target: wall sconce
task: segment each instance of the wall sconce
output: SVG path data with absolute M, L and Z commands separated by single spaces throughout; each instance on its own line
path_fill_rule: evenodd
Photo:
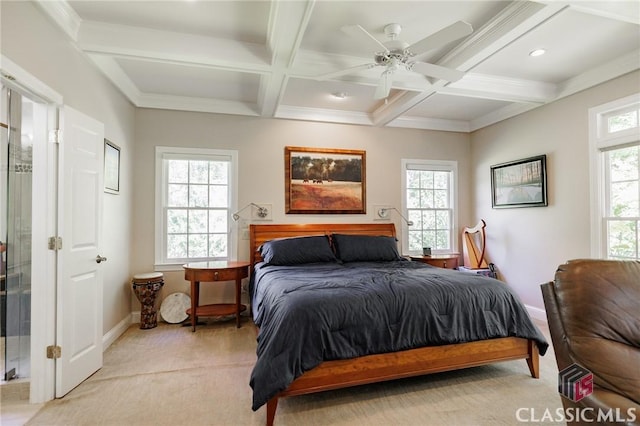
M 250 203 L 245 206 L 233 214 L 232 217 L 234 221 L 238 221 L 240 218 L 239 212 L 240 213 L 249 207 L 254 206 L 257 210 L 256 214 L 260 219 L 264 219 L 269 216 L 269 212 L 268 208 L 258 205 L 254 203 Z
M 407 224 L 409 227 L 414 225 L 414 222 L 409 220 L 409 219 L 402 215 L 402 214 L 397 208 L 393 207 L 381 207 L 377 208 L 376 213 L 379 219 L 383 219 L 384 220 L 389 219 L 390 213 L 392 210 L 397 212 L 401 217 Z

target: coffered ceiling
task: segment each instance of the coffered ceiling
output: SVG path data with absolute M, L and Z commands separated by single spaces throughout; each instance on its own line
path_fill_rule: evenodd
M 381 126 L 402 127 L 470 132 L 640 68 L 640 1 L 346 1 L 332 0 L 258 1 L 55 1 L 37 2 L 73 41 L 136 106 L 143 107 Z M 364 32 L 347 34 L 342 27 L 359 25 L 381 43 L 389 40 L 383 29 L 392 22 L 402 25 L 398 39 L 411 45 L 459 21 L 466 21 L 474 30 L 467 36 L 429 48 L 419 60 L 465 72 L 461 79 L 451 82 L 399 68 L 395 73 L 388 98 L 375 99 L 376 89 L 385 66 L 358 67 L 375 62 L 376 42 Z M 355 71 L 322 78 L 320 76 L 357 66 Z M 536 49 L 545 49 L 545 55 L 533 57 L 528 54 Z

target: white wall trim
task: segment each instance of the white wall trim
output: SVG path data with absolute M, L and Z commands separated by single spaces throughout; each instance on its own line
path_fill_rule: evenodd
M 230 169 L 229 174 L 230 184 L 229 207 L 228 205 L 229 214 L 238 210 L 239 162 L 239 151 L 213 148 L 194 148 L 178 147 L 156 146 L 154 155 L 155 161 L 155 172 L 154 179 L 155 193 L 154 234 L 155 238 L 154 249 L 154 270 L 175 270 L 176 264 L 165 258 L 164 251 L 166 242 L 165 228 L 164 205 L 166 201 L 165 187 L 164 186 L 167 172 L 165 158 L 179 156 L 183 158 L 197 157 L 207 160 L 224 157 L 224 161 L 228 161 Z M 238 244 L 234 226 L 229 226 L 227 259 L 236 261 L 238 254 Z
M 0 55 L 0 70 L 2 71 L 3 83 L 9 86 L 14 86 L 40 98 L 41 101 L 58 105 L 62 105 L 63 101 L 63 96 L 48 86 L 32 74 L 24 69 L 4 55 Z
M 604 133 L 603 117 L 608 113 L 632 105 L 640 104 L 640 92 L 635 94 L 600 105 L 588 109 L 589 139 L 589 161 L 590 199 L 591 247 L 590 251 L 593 258 L 607 258 L 606 231 L 602 216 L 605 216 L 604 205 L 605 193 L 604 162 L 602 154 L 602 149 L 634 142 L 638 140 L 637 127 L 628 132 L 619 132 L 620 135 Z
M 57 150 L 54 145 L 48 142 L 48 132 L 58 126 L 58 108 L 63 102 L 63 97 L 39 79 L 5 56 L 0 54 L 0 64 L 2 84 L 17 90 L 40 104 L 44 104 L 46 111 L 39 112 L 41 119 L 46 119 L 46 125 L 36 133 L 37 149 L 34 149 L 34 164 L 33 187 L 43 189 L 36 197 L 36 190 L 33 195 L 33 211 L 41 213 L 32 217 L 32 257 L 33 265 L 39 265 L 39 268 L 33 268 L 31 302 L 30 373 L 30 403 L 41 403 L 54 398 L 55 384 L 55 361 L 46 358 L 46 347 L 56 344 L 56 304 L 55 300 L 56 253 L 46 249 L 45 238 L 55 235 L 55 210 L 57 162 L 55 157 Z
M 548 323 L 545 309 L 539 308 L 534 306 L 528 305 L 525 304 L 525 308 L 526 308 L 529 314 L 533 319 L 541 321 L 545 323 Z
M 132 315 L 128 315 L 105 334 L 103 336 L 103 352 L 123 334 L 124 334 L 129 327 L 133 322 Z M 140 315 L 139 311 L 137 315 Z

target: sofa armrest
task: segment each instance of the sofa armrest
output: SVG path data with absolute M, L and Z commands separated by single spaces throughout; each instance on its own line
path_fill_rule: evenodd
M 541 285 L 541 289 L 547 318 L 558 369 L 560 371 L 574 363 L 571 357 L 566 335 L 563 324 L 555 291 L 554 282 L 549 282 Z

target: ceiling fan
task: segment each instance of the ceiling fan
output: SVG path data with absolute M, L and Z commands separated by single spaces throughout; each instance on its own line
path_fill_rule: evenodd
M 464 72 L 458 70 L 420 61 L 428 52 L 472 33 L 473 29 L 471 25 L 463 21 L 459 21 L 442 29 L 411 45 L 398 39 L 402 28 L 400 24 L 394 23 L 389 24 L 384 27 L 384 32 L 390 40 L 384 43 L 380 41 L 359 25 L 342 26 L 341 30 L 352 37 L 356 37 L 375 49 L 374 62 L 360 65 L 346 69 L 322 75 L 316 78 L 325 80 L 348 74 L 361 69 L 368 69 L 380 66 L 385 68 L 381 75 L 375 94 L 375 99 L 384 99 L 389 95 L 393 81 L 393 75 L 400 67 L 410 71 L 414 71 L 431 77 L 454 82 L 464 77 Z

